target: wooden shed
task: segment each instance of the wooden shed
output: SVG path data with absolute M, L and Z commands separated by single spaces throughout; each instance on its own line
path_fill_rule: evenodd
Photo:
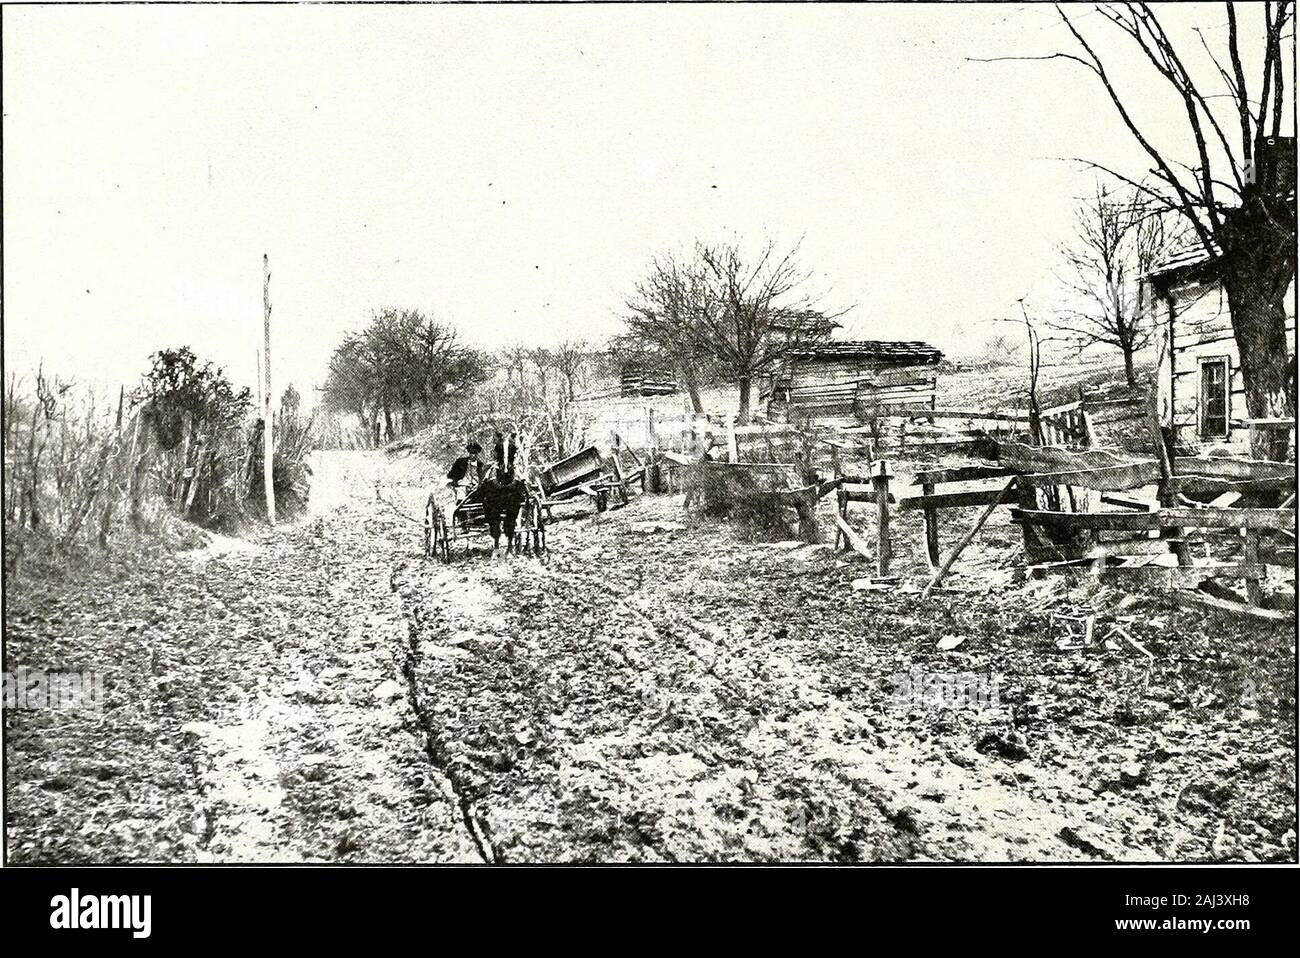
M 1219 261 L 1209 259 L 1200 248 L 1179 251 L 1145 278 L 1144 302 L 1154 330 L 1157 355 L 1157 392 L 1162 423 L 1173 429 L 1178 446 L 1191 450 L 1219 448 L 1235 454 L 1249 455 L 1251 421 L 1247 408 L 1238 347 L 1235 341 L 1226 294 L 1216 274 Z M 1287 339 L 1291 362 L 1295 362 L 1294 280 L 1287 295 Z M 1254 423 L 1259 428 L 1269 428 L 1269 423 Z
M 768 419 L 779 422 L 801 420 L 816 425 L 851 426 L 866 422 L 874 416 L 896 414 L 910 410 L 934 409 L 937 378 L 935 368 L 942 358 L 941 351 L 925 343 L 912 341 L 829 341 L 802 347 L 788 354 L 776 370 L 760 384 L 760 402 L 766 403 Z
M 648 368 L 638 363 L 625 363 L 620 370 L 620 393 L 624 396 L 648 396 L 669 395 L 677 392 L 679 388 L 676 379 L 658 370 Z

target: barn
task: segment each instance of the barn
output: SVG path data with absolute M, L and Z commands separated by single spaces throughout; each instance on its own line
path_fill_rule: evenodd
M 874 416 L 935 408 L 936 368 L 943 353 L 922 341 L 826 341 L 793 349 L 760 384 L 760 403 L 765 403 L 768 419 L 777 422 L 799 421 L 822 426 L 853 426 L 868 421 Z
M 1226 295 L 1216 274 L 1219 261 L 1210 259 L 1201 248 L 1189 248 L 1171 256 L 1145 279 L 1143 295 L 1147 313 L 1153 327 L 1157 356 L 1157 392 L 1162 424 L 1173 432 L 1177 446 L 1188 450 L 1221 451 L 1248 456 L 1252 423 L 1259 428 L 1287 428 L 1285 424 L 1251 421 L 1247 409 L 1238 348 L 1234 338 Z M 1287 338 L 1292 364 L 1295 360 L 1294 280 L 1287 296 Z

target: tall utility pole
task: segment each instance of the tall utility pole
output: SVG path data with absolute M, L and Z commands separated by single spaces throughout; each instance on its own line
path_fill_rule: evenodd
M 274 446 L 272 416 L 271 357 L 271 327 L 270 323 L 271 309 L 269 294 L 270 275 L 268 255 L 264 254 L 264 377 L 263 413 L 264 427 L 264 482 L 267 514 L 269 523 L 274 526 L 276 522 L 276 514 L 273 481 L 273 464 Z

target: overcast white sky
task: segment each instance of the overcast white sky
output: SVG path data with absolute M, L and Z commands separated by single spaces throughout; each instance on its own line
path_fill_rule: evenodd
M 5 336 L 8 367 L 21 370 L 43 358 L 47 368 L 91 382 L 134 382 L 154 348 L 187 343 L 251 386 L 262 321 L 261 255 L 271 258 L 277 391 L 290 380 L 305 392 L 322 382 L 328 354 L 344 332 L 384 305 L 420 307 L 448 320 L 479 345 L 615 333 L 623 298 L 652 254 L 702 237 L 803 239 L 804 262 L 819 274 L 830 306 L 856 305 L 844 323 L 852 337 L 926 339 L 954 351 L 984 335 L 989 318 L 1011 314 L 1019 296 L 1046 307 L 1055 295 L 1052 255 L 1093 175 L 1058 158 L 1086 155 L 1140 174 L 1146 167 L 1093 78 L 1069 62 L 974 64 L 964 58 L 1050 52 L 1069 43 L 1050 6 L 962 5 L 947 6 L 210 7 L 8 8 L 4 10 Z M 1178 103 L 1155 99 L 1146 118 L 1155 135 L 1179 143 Z M 1222 37 L 1223 7 L 1213 3 L 1185 14 Z

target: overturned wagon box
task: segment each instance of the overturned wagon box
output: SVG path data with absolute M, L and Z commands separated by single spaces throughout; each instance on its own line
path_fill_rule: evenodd
M 600 478 L 604 470 L 604 460 L 596 446 L 590 446 L 551 465 L 542 472 L 539 477 L 544 491 L 549 495 L 575 487 Z

